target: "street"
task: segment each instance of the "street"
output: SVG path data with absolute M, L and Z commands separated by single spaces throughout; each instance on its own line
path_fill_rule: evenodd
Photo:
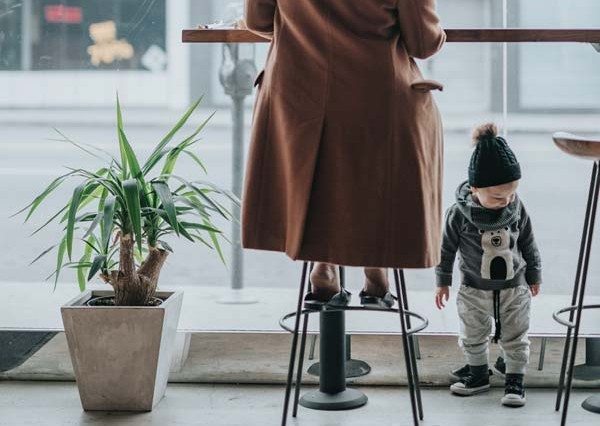
M 47 140 L 58 136 L 50 126 L 15 124 L 0 127 L 0 192 L 4 201 L 0 206 L 0 232 L 4 252 L 0 260 L 0 281 L 36 282 L 42 280 L 54 270 L 55 256 L 50 254 L 34 265 L 28 265 L 39 253 L 56 242 L 60 234 L 58 226 L 50 227 L 31 238 L 30 233 L 63 204 L 76 184 L 72 182 L 56 193 L 35 215 L 32 223 L 22 224 L 24 216 L 8 217 L 27 204 L 55 177 L 62 173 L 64 166 L 99 168 L 99 162 L 66 143 Z M 519 192 L 532 218 L 544 265 L 544 284 L 542 292 L 569 293 L 573 283 L 592 163 L 568 158 L 554 146 L 549 132 L 542 134 L 514 134 L 508 138 L 522 165 L 523 177 Z M 190 244 L 186 241 L 169 240 L 175 251 L 169 258 L 161 276 L 161 286 L 171 285 L 229 286 L 229 272 L 214 253 L 203 246 Z M 298 286 L 301 266 L 279 253 L 245 251 L 244 286 L 249 287 Z M 209 124 L 196 151 L 205 162 L 209 172 L 208 180 L 229 189 L 231 182 L 231 134 L 229 128 Z M 453 201 L 455 188 L 466 176 L 471 147 L 469 133 L 454 132 L 446 135 L 445 177 L 444 190 L 446 207 Z M 114 128 L 105 125 L 93 126 L 60 126 L 61 131 L 75 140 L 97 146 L 117 154 L 116 133 Z M 137 125 L 126 130 L 134 147 L 143 159 L 169 129 L 151 125 Z M 434 288 L 433 270 L 407 272 L 408 288 Z M 595 285 L 600 270 L 597 253 L 592 253 L 589 294 L 600 294 L 600 286 Z M 203 179 L 201 170 L 189 162 L 182 162 L 176 174 L 193 179 Z M 361 282 L 360 271 L 354 267 L 349 274 L 349 287 L 358 293 Z M 64 270 L 60 281 L 76 282 L 73 270 Z M 199 123 L 205 118 L 199 114 L 193 118 L 192 123 Z M 224 251 L 229 256 L 230 246 L 224 241 Z M 218 222 L 228 234 L 229 224 Z M 190 128 L 185 128 L 180 137 L 190 133 Z

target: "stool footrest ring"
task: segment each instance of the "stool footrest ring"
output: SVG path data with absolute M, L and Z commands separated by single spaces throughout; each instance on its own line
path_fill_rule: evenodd
M 561 314 L 574 311 L 578 309 L 577 305 L 570 306 L 560 309 L 553 313 L 553 319 L 560 324 L 566 327 L 570 328 L 574 328 L 575 324 L 571 321 L 564 319 L 560 318 Z M 600 304 L 594 304 L 592 305 L 584 305 L 580 308 L 583 310 L 594 309 L 600 309 Z
M 429 320 L 423 316 L 414 312 L 405 309 L 404 313 L 420 322 L 419 324 L 407 330 L 407 335 L 409 336 L 419 332 L 427 328 L 429 324 Z M 344 307 L 326 309 L 329 311 L 369 311 L 391 313 L 399 314 L 399 310 L 397 308 L 383 309 L 355 306 L 348 306 Z M 279 321 L 279 324 L 282 329 L 294 334 L 294 330 L 286 325 L 285 322 L 289 319 L 296 316 L 296 311 L 284 315 Z M 324 310 L 313 310 L 305 309 L 301 311 L 301 315 L 320 313 Z

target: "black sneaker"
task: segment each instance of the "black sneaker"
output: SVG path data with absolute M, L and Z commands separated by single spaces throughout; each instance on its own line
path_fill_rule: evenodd
M 449 378 L 451 383 L 454 383 L 459 381 L 467 376 L 470 372 L 470 368 L 468 364 L 465 364 L 463 367 L 453 370 L 449 373 Z M 490 376 L 493 375 L 493 374 L 493 373 L 491 369 L 487 371 Z
M 488 365 L 483 366 L 469 366 L 469 373 L 458 382 L 451 385 L 450 388 L 451 392 L 458 395 L 469 396 L 488 391 L 490 388 Z
M 492 367 L 492 370 L 494 374 L 504 379 L 505 378 L 506 370 L 506 365 L 503 358 L 500 356 Z
M 521 407 L 526 404 L 526 400 L 524 386 L 523 382 L 524 374 L 507 374 L 505 382 L 505 394 L 501 401 L 504 406 L 515 407 Z

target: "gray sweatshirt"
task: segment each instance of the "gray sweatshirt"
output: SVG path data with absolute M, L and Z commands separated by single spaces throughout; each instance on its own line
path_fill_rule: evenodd
M 541 284 L 541 260 L 534 236 L 530 219 L 521 200 L 517 196 L 512 203 L 500 210 L 492 210 L 484 208 L 472 196 L 468 182 L 463 182 L 456 191 L 456 203 L 447 210 L 442 246 L 441 263 L 435 268 L 437 286 L 452 286 L 453 267 L 457 251 L 459 255 L 459 267 L 463 284 L 483 290 L 497 290 L 525 285 Z

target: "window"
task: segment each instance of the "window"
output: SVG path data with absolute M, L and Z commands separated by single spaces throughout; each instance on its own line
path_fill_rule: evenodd
M 0 70 L 15 70 L 21 68 L 21 57 L 22 53 L 21 48 L 22 18 L 22 13 L 21 2 L 16 0 L 0 0 Z
M 35 70 L 140 70 L 161 71 L 167 68 L 166 41 L 166 0 L 63 0 L 0 0 L 0 70 L 30 69 Z M 21 59 L 23 52 L 29 52 L 25 64 Z M 24 27 L 26 37 L 20 37 Z

